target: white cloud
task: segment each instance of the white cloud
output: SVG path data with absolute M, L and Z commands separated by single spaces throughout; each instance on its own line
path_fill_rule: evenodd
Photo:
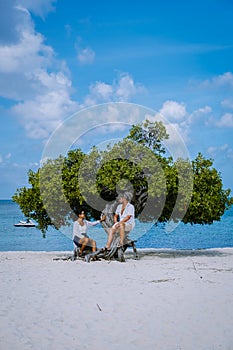
M 47 138 L 52 131 L 67 117 L 77 111 L 79 107 L 77 103 L 71 100 L 69 92 L 71 81 L 60 72 L 56 74 L 54 73 L 48 73 L 42 70 L 42 71 L 36 73 L 38 88 L 38 92 L 32 99 L 28 99 L 22 102 L 20 102 L 11 108 L 11 112 L 18 117 L 27 132 L 28 136 L 32 138 Z
M 9 154 L 6 154 L 5 158 L 8 159 L 12 158 L 11 157 L 11 153 L 7 153 Z
M 9 160 L 11 157 L 11 153 L 9 153 L 5 155 L 1 155 L 0 153 L 0 163 L 4 163 L 5 160 Z
M 207 152 L 209 154 L 212 156 L 215 156 L 216 152 L 216 150 L 217 148 L 213 146 L 209 146 L 211 147 L 208 147 Z
M 188 124 L 185 120 L 188 116 L 185 105 L 183 103 L 179 103 L 175 101 L 168 100 L 164 102 L 159 112 L 152 116 L 147 114 L 144 119 L 148 119 L 151 121 L 161 121 L 164 125 L 169 136 L 169 138 L 166 142 L 167 147 L 171 149 L 177 148 L 178 150 L 179 145 L 187 140 L 188 128 Z
M 180 139 L 181 137 L 185 143 L 188 140 L 189 128 L 190 121 L 189 116 L 187 112 L 185 104 L 176 102 L 177 101 L 168 100 L 163 103 L 162 107 L 159 111 L 159 115 L 160 115 L 164 118 L 165 118 L 163 122 L 166 127 L 167 132 L 169 135 L 169 141 L 170 145 L 180 144 Z
M 38 33 L 33 32 L 31 28 L 29 27 L 22 30 L 20 40 L 17 44 L 0 46 L 0 54 L 1 58 L 0 69 L 0 73 L 17 73 L 26 76 L 34 69 L 38 67 L 45 67 L 50 65 L 53 58 L 54 53 L 52 48 L 43 44 L 44 39 L 42 35 Z
M 113 94 L 113 86 L 110 85 L 103 82 L 96 82 L 96 83 L 91 85 L 89 89 L 90 90 L 90 94 L 91 96 L 95 96 L 96 98 L 101 99 L 105 101 L 110 101 Z
M 135 83 L 134 79 L 127 73 L 122 73 L 111 83 L 113 84 L 109 84 L 102 82 L 97 82 L 90 85 L 89 90 L 90 92 L 84 101 L 84 105 L 88 106 L 99 103 L 106 102 L 126 102 L 130 100 L 133 96 L 139 93 L 142 93 L 145 89 L 142 84 Z
M 165 126 L 168 134 L 169 134 L 169 140 L 166 142 L 172 147 L 176 146 L 178 147 L 181 142 L 187 143 L 190 142 L 190 134 L 192 130 L 192 126 L 200 121 L 200 118 L 212 112 L 211 106 L 205 106 L 197 109 L 190 113 L 189 114 L 184 103 L 181 103 L 174 101 L 169 100 L 164 102 L 159 112 L 152 116 L 147 115 L 145 119 L 148 119 L 152 121 L 157 120 L 161 120 Z
M 54 6 L 57 1 L 58 0 L 20 0 L 20 4 L 30 11 L 39 16 L 43 18 L 50 12 L 55 10 L 55 6 Z
M 72 28 L 71 25 L 67 24 L 66 23 L 65 28 L 67 35 L 67 37 L 71 37 L 70 36 L 72 32 Z
M 130 98 L 138 93 L 142 92 L 144 90 L 143 86 L 138 84 L 134 82 L 133 78 L 127 73 L 122 73 L 119 78 L 115 83 L 115 95 L 119 102 L 120 101 L 128 101 Z
M 6 44 L 0 45 L 0 96 L 16 101 L 16 104 L 9 110 L 13 115 L 19 118 L 20 123 L 24 126 L 28 136 L 34 138 L 45 138 L 58 126 L 61 121 L 77 110 L 78 104 L 71 99 L 72 85 L 66 65 L 63 61 L 58 61 L 52 47 L 45 44 L 45 38 L 39 33 L 34 30 L 34 25 L 29 12 L 22 6 L 28 6 L 28 10 L 33 10 L 35 14 L 44 15 L 51 9 L 53 1 L 46 0 L 40 0 L 36 3 L 30 0 L 26 1 L 19 1 L 18 6 L 14 6 L 15 2 L 11 0 L 12 4 L 11 9 L 8 5 L 7 12 L 16 11 L 20 16 L 21 21 L 15 20 L 15 30 L 17 30 L 18 40 L 11 41 Z
M 233 109 L 233 98 L 226 98 L 228 99 L 224 99 L 221 103 L 222 107 L 226 108 Z
M 77 58 L 80 64 L 84 65 L 87 64 L 92 64 L 94 61 L 95 57 L 95 53 L 91 48 L 87 47 L 88 48 L 78 49 L 78 51 Z
M 205 80 L 201 85 L 204 87 L 225 87 L 223 86 L 233 87 L 233 74 L 230 72 L 224 72 L 226 73 L 216 76 L 209 80 Z
M 217 123 L 216 121 L 216 126 L 221 127 L 228 127 L 232 128 L 233 126 L 233 114 L 231 113 L 225 113 Z
M 21 37 L 18 43 L 9 45 L 4 45 L 0 46 L 0 55 L 1 59 L 0 66 L 0 95 L 3 97 L 14 100 L 24 100 L 32 97 L 36 95 L 41 86 L 41 82 L 38 79 L 37 71 L 42 71 L 46 72 L 54 63 L 55 70 L 57 66 L 59 66 L 54 57 L 55 56 L 52 48 L 43 44 L 44 37 L 38 33 L 34 33 L 31 27 L 27 27 L 20 33 Z
M 210 106 L 207 106 L 200 108 L 196 110 L 193 110 L 195 111 L 191 114 L 192 116 L 192 118 L 197 118 L 204 115 L 208 114 L 212 112 L 212 108 Z
M 45 93 L 37 95 L 34 99 L 25 101 L 12 107 L 12 112 L 20 118 L 21 123 L 23 123 L 28 135 L 32 138 L 46 138 L 61 123 L 64 118 L 77 111 L 78 105 L 77 103 L 71 100 L 68 91 L 70 81 L 64 78 L 60 79 L 58 74 L 58 76 L 51 74 L 47 76 L 42 72 L 43 78 L 45 78 L 44 83 L 46 84 Z M 56 88 L 52 87 L 56 79 Z
M 159 111 L 159 115 L 160 113 L 169 123 L 171 122 L 178 123 L 181 125 L 189 125 L 192 123 L 196 122 L 199 118 L 208 114 L 213 110 L 210 106 L 206 106 L 199 108 L 190 113 L 189 114 L 184 103 L 180 103 L 175 101 L 168 100 L 163 103 L 162 107 Z
M 205 125 L 209 125 L 208 124 L 210 120 L 210 113 L 212 112 L 212 108 L 209 106 L 205 106 L 193 111 L 188 117 L 186 122 L 187 126 L 189 124 L 191 127 L 191 124 L 196 123 L 199 121 L 203 120 Z M 207 117 L 205 116 L 208 116 L 208 119 L 203 119 Z
M 132 77 L 127 73 L 119 74 L 117 78 L 110 84 L 103 82 L 97 82 L 89 86 L 89 93 L 84 100 L 82 106 L 71 98 L 72 88 L 72 83 L 69 75 L 69 71 L 64 62 L 57 59 L 56 54 L 51 46 L 45 44 L 45 38 L 39 33 L 35 31 L 34 24 L 30 15 L 30 11 L 40 15 L 45 14 L 50 8 L 53 2 L 48 0 L 47 2 L 42 0 L 35 4 L 31 0 L 23 1 L 19 0 L 17 8 L 14 0 L 8 0 L 12 3 L 7 8 L 8 13 L 14 11 L 15 24 L 14 29 L 17 33 L 17 40 L 13 39 L 6 44 L 0 44 L 0 96 L 9 99 L 15 103 L 10 109 L 10 113 L 16 117 L 26 130 L 28 136 L 32 138 L 43 139 L 48 137 L 51 132 L 70 115 L 78 111 L 81 107 L 85 107 L 103 102 L 120 101 L 128 101 L 135 95 L 143 91 L 143 86 L 136 83 Z M 80 62 L 87 64 L 93 62 L 95 55 L 94 51 L 89 48 L 80 49 L 80 39 L 76 47 L 79 57 Z M 17 18 L 16 14 L 20 16 L 20 22 Z
M 223 145 L 216 147 L 217 146 L 212 146 L 208 147 L 207 152 L 211 157 L 215 157 L 219 155 L 221 156 L 224 155 L 224 157 L 225 157 L 232 160 L 233 158 L 233 151 L 231 147 L 227 144 L 223 144 Z
M 179 103 L 175 101 L 167 100 L 169 101 L 164 102 L 162 107 L 159 112 L 163 117 L 169 120 L 182 120 L 187 114 L 186 107 L 184 103 Z
M 228 85 L 233 86 L 233 74 L 231 72 L 227 72 L 223 74 L 213 78 L 213 80 L 212 80 L 215 85 Z
M 208 147 L 207 151 L 209 154 L 213 156 L 217 154 L 216 153 L 220 151 L 220 152 L 227 151 L 225 150 L 229 149 L 229 145 L 228 144 L 224 144 L 224 145 L 218 147 L 214 146 L 212 146 Z

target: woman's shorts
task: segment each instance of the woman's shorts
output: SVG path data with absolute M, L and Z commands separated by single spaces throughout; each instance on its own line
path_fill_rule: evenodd
M 129 231 L 133 230 L 134 226 L 135 228 L 135 223 L 127 223 L 126 221 L 125 226 L 125 231 L 129 232 Z
M 77 245 L 81 244 L 80 243 L 80 238 L 76 236 L 74 236 L 73 242 Z
M 125 222 L 125 231 L 128 232 L 132 230 L 133 230 L 134 226 L 135 228 L 135 223 L 129 223 Z M 114 226 L 118 224 L 118 221 L 117 223 L 113 225 L 113 229 L 114 227 Z

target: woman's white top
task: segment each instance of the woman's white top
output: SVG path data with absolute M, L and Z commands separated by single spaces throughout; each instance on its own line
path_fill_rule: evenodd
M 100 223 L 100 220 L 91 222 L 84 219 L 83 221 L 83 225 L 79 225 L 81 224 L 76 220 L 73 225 L 73 240 L 76 235 L 78 238 L 82 238 L 86 236 L 87 236 L 87 230 L 89 226 L 94 226 Z

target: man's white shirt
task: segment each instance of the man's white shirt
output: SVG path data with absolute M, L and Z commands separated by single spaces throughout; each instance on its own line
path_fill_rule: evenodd
M 129 220 L 126 222 L 129 224 L 134 224 L 135 210 L 134 206 L 130 203 L 127 203 L 127 204 L 122 214 L 121 213 L 122 208 L 122 204 L 117 205 L 116 214 L 119 215 L 120 221 L 121 221 L 126 217 L 129 215 L 131 216 Z

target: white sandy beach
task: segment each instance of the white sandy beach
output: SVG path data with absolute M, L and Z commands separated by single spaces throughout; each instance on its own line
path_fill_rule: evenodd
M 0 271 L 1 281 L 0 296 L 1 300 L 0 313 L 0 349 L 7 350 L 47 349 L 54 350 L 78 349 L 113 350 L 125 349 L 174 350 L 215 350 L 220 349 L 229 350 L 233 349 L 233 248 L 190 252 L 155 251 L 151 252 L 139 251 L 141 260 L 134 260 L 129 253 L 125 263 L 102 261 L 86 263 L 80 260 L 74 261 L 53 260 L 53 258 L 66 255 L 71 252 L 0 252 Z

